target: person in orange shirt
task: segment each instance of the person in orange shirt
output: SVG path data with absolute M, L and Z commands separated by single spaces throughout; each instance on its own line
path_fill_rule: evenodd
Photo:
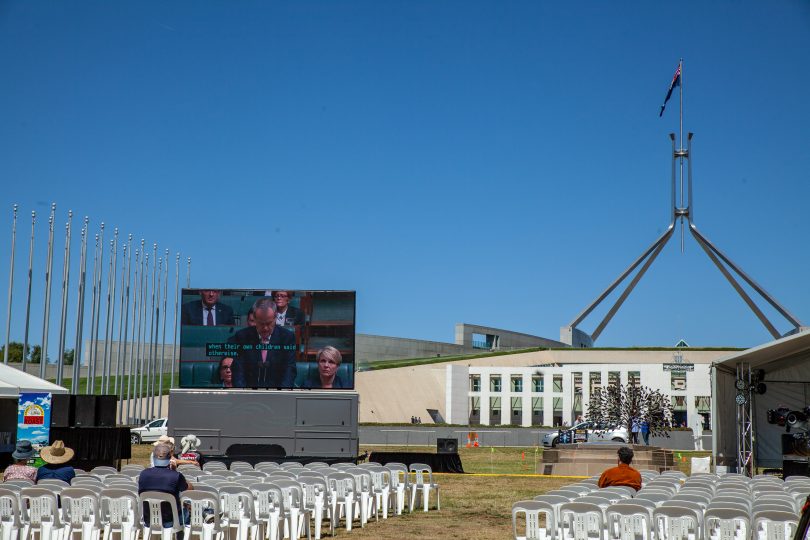
M 621 447 L 618 451 L 618 465 L 603 472 L 598 482 L 598 486 L 601 488 L 612 486 L 627 486 L 631 487 L 637 491 L 641 489 L 642 479 L 640 473 L 635 469 L 630 467 L 634 454 L 633 450 L 628 447 Z

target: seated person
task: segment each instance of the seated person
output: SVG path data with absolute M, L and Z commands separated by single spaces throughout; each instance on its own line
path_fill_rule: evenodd
M 234 361 L 234 357 L 222 357 L 219 363 L 218 371 L 213 378 L 213 383 L 219 385 L 223 388 L 232 388 L 233 386 L 232 365 Z
M 342 356 L 338 349 L 332 346 L 327 346 L 317 352 L 316 359 L 318 369 L 316 373 L 311 375 L 302 385 L 302 388 L 348 388 L 347 383 L 341 379 L 337 373 L 338 369 L 342 362 Z
M 183 474 L 171 469 L 172 449 L 168 444 L 157 443 L 152 453 L 152 459 L 154 466 L 141 472 L 138 479 L 138 493 L 140 494 L 146 491 L 156 491 L 174 495 L 178 511 L 183 516 L 178 516 L 184 524 L 188 524 L 190 516 L 188 512 L 180 503 L 179 496 L 184 490 L 192 490 L 193 486 L 187 481 Z M 170 505 L 165 503 L 161 505 L 163 527 L 171 527 L 173 523 L 173 517 Z M 148 506 L 145 502 L 143 515 L 144 523 L 148 523 L 149 517 Z M 177 536 L 182 539 L 182 532 Z
M 195 463 L 202 467 L 203 461 L 203 457 L 198 449 L 201 443 L 200 439 L 193 434 L 188 434 L 181 439 L 181 452 L 178 457 L 178 458 L 186 463 Z
M 161 435 L 156 442 L 153 443 L 153 446 L 164 445 L 168 446 L 171 450 L 169 468 L 176 469 L 178 465 L 186 465 L 184 464 L 194 465 L 200 468 L 201 464 L 195 460 L 191 459 L 185 459 L 177 455 L 175 447 L 175 439 L 166 435 Z M 150 466 L 155 468 L 154 453 L 150 455 Z
M 618 462 L 617 467 L 610 468 L 603 472 L 598 482 L 598 486 L 601 488 L 613 486 L 627 486 L 631 487 L 637 491 L 641 489 L 642 479 L 640 473 L 635 469 L 630 467 L 634 454 L 633 450 L 628 447 L 622 447 L 617 451 L 618 457 Z
M 289 301 L 294 295 L 294 291 L 273 291 L 271 296 L 277 307 L 276 316 L 276 324 L 279 326 L 299 326 L 305 324 L 305 315 L 301 310 L 293 306 L 289 305 Z
M 73 450 L 64 446 L 64 442 L 60 440 L 55 440 L 52 445 L 42 448 L 39 455 L 46 464 L 42 466 L 37 470 L 36 479 L 38 481 L 45 479 L 57 479 L 70 483 L 75 476 L 75 471 L 73 467 L 65 464 L 73 458 L 74 454 Z
M 35 452 L 32 446 L 31 440 L 20 440 L 16 442 L 16 447 L 12 454 L 12 458 L 15 460 L 13 464 L 8 466 L 5 471 L 3 477 L 3 481 L 16 480 L 24 479 L 32 482 L 36 482 L 37 468 L 28 465 L 28 460 L 33 457 Z
M 183 304 L 181 311 L 181 325 L 188 325 L 211 326 L 233 325 L 234 321 L 233 310 L 228 305 L 218 302 L 222 291 L 216 290 L 200 290 L 200 300 L 192 301 Z

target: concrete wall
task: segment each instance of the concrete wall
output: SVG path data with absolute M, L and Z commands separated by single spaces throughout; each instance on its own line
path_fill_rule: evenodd
M 425 358 L 441 356 L 449 356 L 465 354 L 472 354 L 480 351 L 472 347 L 447 343 L 422 340 L 362 334 L 357 334 L 355 343 L 356 349 L 356 357 L 359 362 L 382 360 L 391 360 L 415 358 Z
M 561 342 L 537 336 L 490 327 L 463 323 L 457 323 L 455 329 L 455 340 L 458 345 L 473 346 L 473 334 L 481 334 L 490 337 L 492 344 L 491 348 L 505 350 L 520 348 L 547 347 L 563 347 L 568 346 Z

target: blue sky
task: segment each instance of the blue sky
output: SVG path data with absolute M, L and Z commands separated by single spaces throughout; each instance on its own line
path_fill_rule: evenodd
M 358 332 L 452 342 L 457 321 L 494 326 L 553 338 L 667 227 L 669 214 L 670 132 L 678 129 L 677 92 L 662 119 L 657 113 L 679 58 L 685 58 L 685 129 L 694 132 L 695 219 L 698 228 L 808 325 L 810 320 L 807 238 L 810 231 L 810 146 L 807 53 L 810 49 L 810 3 L 796 0 L 773 3 L 748 1 L 686 2 L 388 2 L 3 2 L 0 6 L 0 108 L 0 175 L 4 178 L 0 206 L 0 283 L 7 283 L 12 203 L 21 205 L 11 338 L 22 341 L 30 210 L 39 211 L 31 342 L 41 339 L 47 210 L 52 200 L 58 204 L 55 274 L 60 276 L 66 212 L 90 216 L 92 233 L 101 221 L 193 259 L 192 286 L 358 290 Z M 698 346 L 754 346 L 770 337 L 690 237 L 681 255 L 678 236 L 670 243 L 597 342 L 601 346 L 672 345 L 682 338 Z M 76 272 L 73 266 L 69 314 L 75 316 Z M 58 321 L 59 284 L 54 286 L 52 330 Z M 582 323 L 591 332 L 607 307 Z M 5 326 L 6 295 L 0 295 L 1 331 Z M 74 234 L 72 261 L 78 263 L 78 234 Z

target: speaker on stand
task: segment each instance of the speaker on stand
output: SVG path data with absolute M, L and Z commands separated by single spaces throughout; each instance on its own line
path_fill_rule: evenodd
M 454 454 L 458 452 L 458 438 L 437 438 L 437 454 Z

